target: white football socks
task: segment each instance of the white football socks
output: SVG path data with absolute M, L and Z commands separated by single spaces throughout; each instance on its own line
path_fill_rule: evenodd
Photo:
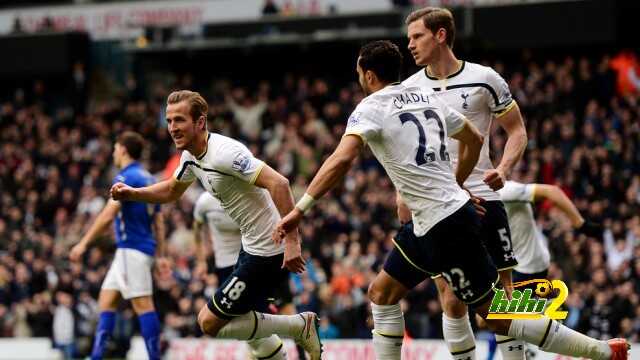
M 305 326 L 305 320 L 300 314 L 292 315 L 273 315 L 251 311 L 243 315 L 233 318 L 230 322 L 220 329 L 216 338 L 226 338 L 242 340 L 250 340 L 268 337 L 274 334 L 281 336 L 281 337 L 294 338 L 301 334 Z
M 508 333 L 509 336 L 514 337 L 539 346 L 541 350 L 558 354 L 600 360 L 609 360 L 611 356 L 611 350 L 607 342 L 594 339 L 573 330 L 545 316 L 541 319 L 529 320 L 524 320 L 516 319 L 512 320 Z
M 468 314 L 465 314 L 464 317 L 458 319 L 449 317 L 443 313 L 442 322 L 444 339 L 449 350 L 454 360 L 475 360 L 475 341 L 474 336 L 469 319 Z
M 287 357 L 283 342 L 277 335 L 271 335 L 273 336 L 247 341 L 248 344 L 251 349 L 252 356 L 256 359 L 283 360 L 287 360 Z
M 375 354 L 377 360 L 401 360 L 402 345 L 404 334 L 404 318 L 399 304 L 391 305 L 379 305 L 371 303 L 374 324 L 373 337 L 373 343 Z
M 525 351 L 526 349 L 524 341 L 516 339 L 512 337 L 504 336 L 496 334 L 495 336 L 498 348 L 499 348 L 502 354 L 503 360 L 525 360 Z

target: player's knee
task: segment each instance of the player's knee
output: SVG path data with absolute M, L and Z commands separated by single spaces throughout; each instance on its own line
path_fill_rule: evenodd
M 98 301 L 100 311 L 116 311 L 118 307 L 120 298 L 119 292 L 112 290 L 101 290 Z
M 203 333 L 213 337 L 216 337 L 220 328 L 217 321 L 215 317 L 211 315 L 205 305 L 201 310 L 198 315 L 197 321 L 200 328 Z
M 483 317 L 476 313 L 475 317 L 476 321 L 476 323 L 479 329 L 483 329 L 488 328 L 488 326 L 485 319 Z
M 368 288 L 367 295 L 370 301 L 376 304 L 380 304 L 380 302 L 382 295 L 380 291 L 376 288 L 375 282 L 372 282 L 369 286 Z
M 391 301 L 390 294 L 386 291 L 374 281 L 369 286 L 367 294 L 370 301 L 377 305 L 392 305 Z
M 447 316 L 454 318 L 461 318 L 467 314 L 467 307 L 461 300 L 457 298 L 455 294 L 451 292 L 445 292 L 442 297 L 442 304 L 443 310 Z
M 487 327 L 493 332 L 499 335 L 508 336 L 508 333 L 510 325 L 510 320 L 500 319 L 495 319 L 489 320 L 485 319 L 484 321 Z
M 140 315 L 145 313 L 150 312 L 155 310 L 153 301 L 151 297 L 152 296 L 143 296 L 145 297 L 140 297 L 132 299 L 131 302 L 133 308 L 136 314 Z

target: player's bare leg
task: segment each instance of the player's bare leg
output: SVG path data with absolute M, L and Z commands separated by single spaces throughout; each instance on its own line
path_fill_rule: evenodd
M 478 314 L 484 318 L 488 327 L 496 333 L 525 341 L 539 346 L 541 350 L 558 354 L 600 360 L 626 360 L 629 346 L 625 339 L 615 339 L 604 341 L 594 339 L 575 331 L 545 316 L 540 319 L 487 320 L 488 310 L 492 300 L 489 298 L 481 305 L 475 309 Z
M 99 294 L 98 303 L 100 311 L 100 316 L 96 331 L 94 342 L 91 354 L 91 359 L 94 360 L 102 359 L 107 341 L 111 335 L 113 331 L 115 323 L 115 313 L 121 298 L 119 291 L 107 289 L 102 289 Z
M 399 301 L 407 295 L 409 289 L 382 270 L 376 277 L 368 289 L 368 296 L 371 301 L 372 312 L 374 324 L 373 337 L 373 342 L 376 359 L 395 360 L 401 359 L 402 342 L 404 335 L 404 320 Z
M 462 301 L 458 299 L 448 285 L 446 281 L 441 275 L 434 279 L 438 292 L 440 302 L 443 309 L 443 317 L 442 322 L 444 339 L 451 354 L 454 360 L 468 359 L 475 360 L 475 341 L 468 315 L 468 308 Z
M 521 360 L 525 359 L 525 342 L 512 337 L 496 334 L 495 335 L 496 343 L 502 354 L 504 360 Z M 511 298 L 511 294 L 513 291 L 512 268 L 500 270 L 499 271 L 500 282 L 508 297 Z
M 308 352 L 312 360 L 319 360 L 322 351 L 317 329 L 318 325 L 317 314 L 308 312 L 294 315 L 273 315 L 252 311 L 229 320 L 218 317 L 205 305 L 198 314 L 198 323 L 204 333 L 213 337 L 243 340 L 248 341 L 268 337 L 274 334 L 284 337 L 292 338 Z

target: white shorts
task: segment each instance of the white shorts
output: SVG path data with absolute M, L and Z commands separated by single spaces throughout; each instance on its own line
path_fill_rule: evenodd
M 106 290 L 114 290 L 119 291 L 124 299 L 128 299 L 145 296 L 151 296 L 153 287 L 152 282 L 152 275 L 153 257 L 137 250 L 124 248 L 117 249 L 111 266 L 103 282 L 101 289 Z

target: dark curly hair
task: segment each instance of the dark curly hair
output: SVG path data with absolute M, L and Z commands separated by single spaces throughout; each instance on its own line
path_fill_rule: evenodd
M 398 47 L 390 41 L 386 40 L 381 40 L 368 43 L 362 46 L 359 53 L 359 64 L 363 71 L 372 70 L 380 80 L 386 82 L 394 82 L 399 80 L 403 57 Z

